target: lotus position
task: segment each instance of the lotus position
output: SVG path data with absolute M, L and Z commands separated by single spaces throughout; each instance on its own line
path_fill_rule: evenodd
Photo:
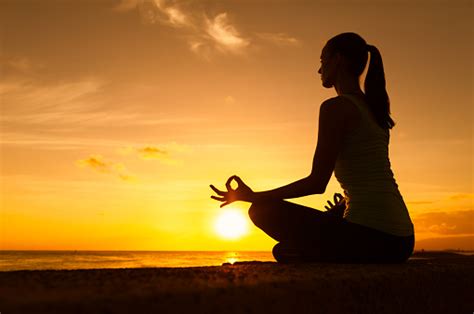
M 395 124 L 390 115 L 390 106 L 387 92 L 382 60 L 379 50 L 356 33 L 342 33 L 330 39 L 322 50 L 319 71 L 323 87 L 335 89 L 337 96 L 326 100 L 320 105 L 317 145 L 313 160 L 311 173 L 305 178 L 272 190 L 255 192 L 237 176 L 230 177 L 225 184 L 228 191 L 223 191 L 211 186 L 216 195 L 211 198 L 222 202 L 221 207 L 238 200 L 250 202 L 249 215 L 254 224 L 278 242 L 273 249 L 273 255 L 278 262 L 313 262 L 398 263 L 406 261 L 413 252 L 414 242 L 414 228 L 404 201 L 400 193 L 390 165 L 388 150 L 390 131 Z M 344 192 L 344 196 L 336 192 L 333 202 L 329 201 L 325 211 L 296 204 L 285 200 L 324 192 L 333 172 Z M 362 92 L 359 81 L 370 55 L 370 60 Z M 238 185 L 235 190 L 230 185 L 234 179 Z

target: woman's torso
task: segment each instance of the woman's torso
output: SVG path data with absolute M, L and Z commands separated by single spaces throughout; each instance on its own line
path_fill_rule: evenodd
M 342 94 L 356 106 L 359 112 L 360 121 L 345 139 L 335 165 L 335 175 L 346 195 L 347 206 L 343 217 L 348 221 L 369 227 L 398 236 L 408 236 L 414 234 L 413 225 L 404 201 L 400 193 L 392 172 L 388 154 L 389 130 L 385 130 L 378 126 L 371 112 L 363 98 L 347 94 Z

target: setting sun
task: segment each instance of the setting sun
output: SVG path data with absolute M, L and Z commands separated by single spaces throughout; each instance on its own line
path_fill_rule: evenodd
M 230 239 L 236 239 L 241 237 L 248 232 L 248 223 L 246 219 L 242 213 L 236 210 L 231 209 L 227 209 L 222 212 L 218 217 L 215 222 L 215 229 L 218 235 L 223 238 Z

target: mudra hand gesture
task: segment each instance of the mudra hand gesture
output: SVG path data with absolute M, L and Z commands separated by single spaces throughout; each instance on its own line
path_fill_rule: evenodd
M 326 212 L 331 215 L 333 215 L 339 217 L 343 217 L 344 212 L 346 207 L 346 201 L 345 197 L 341 194 L 339 193 L 335 193 L 333 197 L 334 203 L 334 205 L 330 200 L 326 202 L 330 205 L 328 206 L 323 206 L 326 208 Z
M 212 183 L 210 186 L 216 194 L 217 194 L 221 197 L 215 196 L 210 197 L 214 199 L 223 202 L 220 206 L 221 208 L 233 202 L 238 200 L 252 202 L 254 198 L 255 192 L 242 181 L 238 176 L 234 175 L 229 178 L 226 183 L 227 192 L 221 191 L 213 186 Z M 238 183 L 238 187 L 234 190 L 231 186 L 232 179 Z

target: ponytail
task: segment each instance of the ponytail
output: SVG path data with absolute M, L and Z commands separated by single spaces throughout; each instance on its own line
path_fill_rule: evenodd
M 367 49 L 370 53 L 370 61 L 367 74 L 365 79 L 364 86 L 367 102 L 376 119 L 377 123 L 384 129 L 392 129 L 395 123 L 390 116 L 390 103 L 386 88 L 386 84 L 382 59 L 379 51 L 374 45 L 367 45 Z

